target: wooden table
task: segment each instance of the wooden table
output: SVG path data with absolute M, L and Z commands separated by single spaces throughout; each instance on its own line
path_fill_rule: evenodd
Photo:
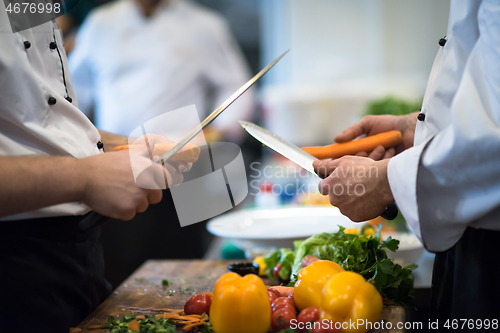
M 143 314 L 153 314 L 152 309 L 166 308 L 183 309 L 185 303 L 192 294 L 212 291 L 216 281 L 222 275 L 227 272 L 228 261 L 188 260 L 150 260 L 145 263 L 126 280 L 93 312 L 78 326 L 84 332 L 102 333 L 106 330 L 86 330 L 89 325 L 99 325 L 105 322 L 109 315 L 124 315 L 132 313 Z M 389 305 L 384 308 L 381 319 L 395 323 L 405 321 L 405 311 L 403 307 L 395 305 Z M 162 286 L 162 280 L 169 280 L 169 286 Z M 390 333 L 403 332 L 405 331 L 392 329 Z M 376 333 L 389 332 L 388 330 L 375 330 Z M 177 332 L 184 332 L 179 327 Z M 270 281 L 264 281 L 267 285 Z

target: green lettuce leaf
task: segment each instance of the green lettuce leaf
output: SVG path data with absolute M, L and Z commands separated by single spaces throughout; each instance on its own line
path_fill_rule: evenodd
M 283 249 L 278 249 L 272 252 L 267 256 L 263 259 L 266 266 L 266 274 L 270 279 L 274 279 L 273 272 L 274 267 L 279 263 L 282 267 L 279 273 L 280 278 L 284 280 L 289 280 L 291 275 L 292 265 L 295 259 L 295 253 L 289 248 L 281 248 Z

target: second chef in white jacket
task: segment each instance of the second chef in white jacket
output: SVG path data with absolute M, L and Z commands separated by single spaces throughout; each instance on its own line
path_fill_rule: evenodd
M 97 127 L 106 131 L 128 136 L 137 126 L 166 112 L 194 104 L 202 120 L 251 77 L 241 52 L 225 21 L 217 14 L 187 0 L 121 0 L 97 8 L 87 18 L 78 33 L 75 46 L 69 58 L 69 66 L 81 110 L 88 114 L 94 109 L 94 116 Z M 235 101 L 228 113 L 214 121 L 213 126 L 230 140 L 237 141 L 243 133 L 236 124 L 237 120 L 250 118 L 254 108 L 253 91 L 250 90 Z
M 405 142 L 396 148 L 397 155 L 393 158 L 377 161 L 361 157 L 346 157 L 332 161 L 325 161 L 315 164 L 317 168 L 327 168 L 332 175 L 320 183 L 320 191 L 330 195 L 330 202 L 353 220 L 360 221 L 375 217 L 383 211 L 387 204 L 395 200 L 411 228 L 430 252 L 437 252 L 433 276 L 433 307 L 437 316 L 443 319 L 468 319 L 473 318 L 498 319 L 500 311 L 500 289 L 495 287 L 500 271 L 498 264 L 491 261 L 496 256 L 500 232 L 500 2 L 491 0 L 452 1 L 447 36 L 439 41 L 440 48 L 431 72 L 420 115 L 366 117 L 336 138 L 338 142 L 350 140 L 362 134 L 371 135 L 396 128 L 403 132 Z M 361 196 L 337 195 L 331 190 L 337 184 L 344 186 L 348 184 L 362 184 L 365 191 Z M 375 166 L 378 170 L 378 177 L 355 178 L 351 172 L 344 177 L 341 170 L 350 166 L 358 170 Z

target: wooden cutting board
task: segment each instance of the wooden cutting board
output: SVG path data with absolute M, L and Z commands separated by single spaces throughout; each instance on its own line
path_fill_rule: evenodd
M 109 315 L 120 316 L 132 313 L 141 314 L 156 314 L 155 309 L 167 308 L 174 309 L 183 309 L 185 303 L 192 294 L 212 291 L 216 281 L 222 275 L 227 272 L 227 265 L 231 262 L 225 261 L 191 260 L 150 260 L 145 263 L 126 280 L 93 312 L 78 326 L 84 332 L 103 333 L 107 330 L 88 330 L 87 326 L 104 324 Z M 405 322 L 405 309 L 397 305 L 388 305 L 383 309 L 382 320 L 393 322 L 395 328 L 396 322 Z M 404 330 L 375 330 L 374 333 L 391 332 L 404 332 Z M 169 286 L 162 286 L 162 280 L 169 280 Z M 177 332 L 183 332 L 181 328 L 177 328 Z M 265 280 L 266 285 L 272 284 Z

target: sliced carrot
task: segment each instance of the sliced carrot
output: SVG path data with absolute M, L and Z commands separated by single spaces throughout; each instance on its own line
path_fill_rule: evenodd
M 345 155 L 354 155 L 360 152 L 366 152 L 368 153 L 374 150 L 377 146 L 381 145 L 386 149 L 397 145 L 403 141 L 401 131 L 392 131 L 381 133 L 357 140 L 324 146 L 303 147 L 302 150 L 319 159 L 326 159 L 330 158 L 334 159 L 339 158 Z
M 101 325 L 91 325 L 86 328 L 86 329 L 91 330 L 101 329 Z
M 168 160 L 174 162 L 185 162 L 192 163 L 196 162 L 200 154 L 201 150 L 200 148 L 192 144 L 188 143 L 178 152 Z M 173 142 L 174 143 L 161 143 L 155 144 L 152 154 L 154 156 L 161 156 L 172 149 L 177 143 Z M 114 151 L 127 150 L 137 148 L 143 145 L 123 145 L 115 147 Z
M 200 318 L 193 318 L 181 316 L 181 317 L 174 319 L 176 320 L 188 322 L 195 322 L 201 320 Z
M 128 324 L 128 328 L 133 332 L 135 331 L 140 332 L 140 326 L 137 320 L 133 320 Z
M 192 315 L 183 315 L 182 318 L 193 318 L 198 319 L 202 319 L 204 318 L 200 315 L 194 314 L 190 314 Z
M 145 316 L 143 315 L 137 315 L 136 318 L 138 320 L 144 320 L 145 318 Z
M 283 297 L 288 297 L 290 294 L 294 289 L 293 287 L 277 286 L 272 286 L 273 289 L 275 289 L 280 292 L 282 298 Z
M 183 327 L 183 330 L 187 332 L 188 331 L 189 331 L 193 328 L 197 326 L 206 325 L 206 322 L 204 321 L 200 321 L 198 322 L 197 322 L 187 325 Z
M 162 313 L 164 314 L 160 314 L 154 315 L 159 318 L 172 319 L 179 319 L 179 314 L 169 313 Z

